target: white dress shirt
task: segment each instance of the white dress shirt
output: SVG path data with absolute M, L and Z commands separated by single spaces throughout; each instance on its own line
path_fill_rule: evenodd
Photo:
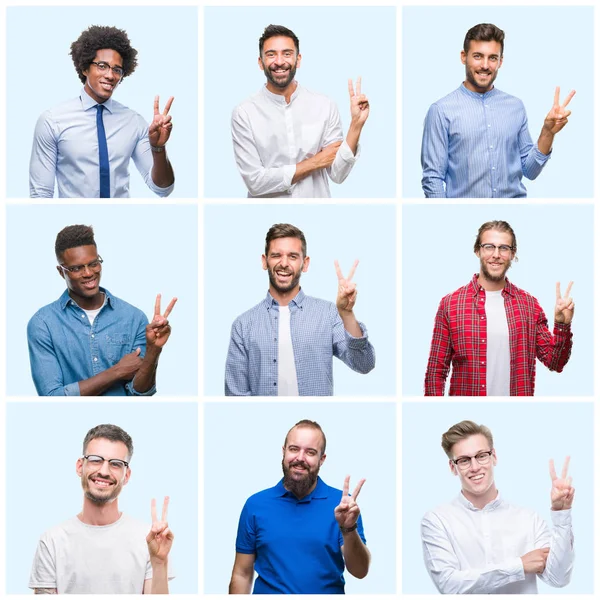
M 359 147 L 355 156 L 344 139 L 339 112 L 334 103 L 327 97 L 310 91 L 298 85 L 287 104 L 284 96 L 272 93 L 264 86 L 259 92 L 237 106 L 233 111 L 231 125 L 234 150 L 237 165 L 248 190 L 248 197 L 297 197 L 314 198 L 330 197 L 328 176 L 336 183 L 342 183 L 350 172 L 359 155 Z M 315 155 L 325 147 L 343 140 L 332 165 L 328 168 L 315 171 L 296 183 L 292 184 L 296 169 L 296 164 Z
M 521 557 L 534 549 L 550 547 L 545 569 L 539 576 L 544 582 L 554 587 L 563 587 L 569 583 L 574 559 L 571 510 L 551 511 L 553 529 L 550 533 L 544 521 L 535 511 L 511 505 L 499 496 L 482 509 L 478 509 L 461 494 L 454 501 L 427 513 L 422 520 L 421 529 L 425 565 L 437 589 L 443 594 L 537 594 L 536 574 L 525 574 Z

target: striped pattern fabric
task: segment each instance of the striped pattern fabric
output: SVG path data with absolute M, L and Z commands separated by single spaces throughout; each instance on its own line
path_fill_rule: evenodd
M 359 322 L 364 337 L 355 338 L 346 331 L 334 303 L 308 296 L 301 290 L 289 304 L 291 334 L 300 396 L 333 396 L 333 356 L 337 357 L 353 370 L 365 374 L 375 367 L 375 352 L 369 341 L 366 328 Z M 225 377 L 225 395 L 230 396 L 278 396 L 278 369 L 279 305 L 268 292 L 266 298 L 257 305 L 237 318 L 232 327 L 230 344 L 227 357 Z
M 522 101 L 495 88 L 483 94 L 472 92 L 462 84 L 459 88 L 431 106 L 425 119 L 421 155 L 423 172 L 422 187 L 426 198 L 522 198 L 528 195 L 522 181 L 523 176 L 532 180 L 538 176 L 550 156 L 541 153 L 530 137 L 526 113 Z
M 486 355 L 487 333 L 485 307 L 485 291 L 478 283 L 478 273 L 470 283 L 443 298 L 437 312 L 425 380 L 425 396 L 444 396 L 445 382 L 452 364 L 452 373 L 449 392 L 451 396 L 486 396 Z M 503 292 L 510 339 L 510 396 L 530 396 L 534 395 L 536 357 L 552 371 L 561 372 L 569 359 L 572 346 L 571 325 L 554 323 L 554 335 L 549 331 L 546 317 L 538 302 L 533 296 L 511 284 L 507 279 Z

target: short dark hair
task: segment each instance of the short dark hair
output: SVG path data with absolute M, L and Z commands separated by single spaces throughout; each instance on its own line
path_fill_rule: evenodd
M 503 55 L 505 32 L 495 25 L 488 23 L 482 23 L 477 25 L 476 25 L 469 29 L 465 37 L 463 46 L 464 52 L 468 54 L 471 40 L 476 41 L 494 41 L 500 43 L 501 47 L 501 56 Z
M 88 245 L 96 245 L 94 238 L 94 234 L 92 226 L 80 225 L 73 225 L 71 226 L 67 226 L 58 233 L 55 243 L 55 254 L 57 259 L 60 260 L 64 251 L 68 249 Z
M 262 35 L 259 39 L 259 56 L 262 56 L 263 47 L 266 40 L 270 38 L 279 36 L 288 37 L 293 39 L 295 45 L 296 51 L 299 55 L 299 40 L 295 33 L 289 29 L 283 26 L 270 24 L 265 29 Z
M 307 250 L 306 240 L 303 232 L 292 224 L 275 224 L 267 231 L 265 246 L 265 256 L 268 256 L 270 242 L 275 239 L 286 238 L 290 237 L 300 239 L 302 244 L 302 250 L 303 258 L 306 258 L 307 254 L 306 250 Z
M 441 445 L 448 458 L 452 460 L 452 448 L 456 443 L 474 435 L 480 434 L 485 436 L 490 446 L 490 449 L 493 449 L 493 436 L 491 430 L 484 425 L 479 425 L 471 420 L 464 420 L 449 428 L 449 430 L 442 435 Z
M 81 33 L 76 41 L 71 44 L 70 53 L 77 73 L 82 83 L 86 82 L 86 76 L 82 73 L 89 68 L 96 55 L 97 51 L 103 49 L 110 49 L 119 53 L 123 61 L 123 79 L 134 72 L 137 65 L 137 50 L 132 47 L 126 31 L 114 27 L 93 25 Z
M 320 431 L 323 441 L 323 446 L 321 451 L 321 455 L 325 455 L 326 445 L 326 437 L 320 425 L 315 421 L 304 419 L 295 424 L 287 433 L 284 442 L 284 448 L 287 447 L 287 443 L 288 437 L 291 431 L 296 428 L 309 428 L 314 429 Z
M 126 445 L 128 452 L 128 461 L 130 461 L 133 454 L 133 445 L 132 438 L 121 428 L 115 425 L 109 424 L 101 424 L 90 429 L 86 435 L 83 442 L 83 455 L 85 455 L 88 444 L 93 440 L 99 438 L 106 439 L 112 442 L 121 442 Z
M 480 226 L 476 240 L 474 244 L 474 251 L 475 253 L 479 252 L 480 248 L 482 234 L 486 231 L 491 230 L 495 230 L 510 234 L 512 237 L 512 241 L 511 245 L 513 248 L 513 253 L 515 256 L 515 260 L 519 260 L 516 258 L 517 248 L 517 243 L 516 236 L 514 231 L 508 222 L 500 220 L 493 220 L 485 223 Z

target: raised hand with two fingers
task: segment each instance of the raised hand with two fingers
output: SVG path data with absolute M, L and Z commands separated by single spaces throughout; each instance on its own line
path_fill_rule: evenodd
M 168 317 L 177 301 L 177 298 L 173 298 L 165 311 L 164 315 L 161 315 L 161 294 L 158 294 L 156 298 L 153 320 L 146 327 L 146 340 L 147 346 L 153 346 L 156 348 L 161 348 L 166 344 L 171 332 L 171 328 L 169 324 Z
M 369 115 L 370 107 L 368 99 L 366 95 L 361 93 L 361 77 L 359 76 L 356 83 L 356 93 L 355 91 L 352 79 L 348 79 L 348 88 L 350 99 L 350 108 L 352 121 L 362 126 L 366 121 Z
M 357 298 L 357 288 L 356 283 L 351 281 L 354 275 L 359 262 L 356 259 L 347 277 L 344 277 L 337 259 L 334 263 L 338 280 L 338 292 L 336 301 L 336 305 L 339 311 L 352 312 Z
M 549 133 L 553 135 L 557 133 L 567 124 L 571 111 L 566 109 L 566 108 L 575 94 L 575 90 L 572 90 L 568 95 L 564 102 L 560 105 L 560 87 L 556 87 L 555 92 L 553 105 L 550 111 L 545 118 L 543 128 Z
M 560 479 L 556 473 L 553 459 L 550 459 L 549 464 L 550 476 L 552 481 L 551 498 L 551 509 L 555 511 L 571 509 L 575 490 L 572 486 L 572 477 L 568 476 L 568 470 L 571 456 L 567 456 L 564 463 Z
M 574 300 L 570 297 L 570 293 L 573 283 L 571 280 L 566 288 L 565 295 L 562 297 L 560 282 L 556 282 L 556 297 L 555 314 L 554 318 L 555 322 L 565 324 L 570 324 L 573 318 L 574 312 Z
M 152 498 L 151 506 L 152 527 L 146 539 L 151 562 L 166 562 L 174 539 L 174 535 L 168 525 L 167 515 L 168 511 L 169 497 L 164 498 L 162 510 L 161 520 L 157 519 L 156 500 Z
M 155 96 L 154 103 L 154 110 L 153 119 L 149 127 L 148 135 L 151 146 L 155 148 L 161 148 L 165 146 L 170 136 L 172 129 L 172 117 L 168 114 L 174 99 L 174 97 L 169 98 L 162 113 L 160 112 L 159 105 L 159 96 Z
M 363 485 L 366 480 L 362 479 L 359 481 L 352 495 L 349 495 L 350 475 L 345 478 L 340 504 L 334 509 L 334 515 L 339 527 L 343 531 L 348 529 L 353 530 L 358 520 L 360 513 L 360 509 L 356 501 Z

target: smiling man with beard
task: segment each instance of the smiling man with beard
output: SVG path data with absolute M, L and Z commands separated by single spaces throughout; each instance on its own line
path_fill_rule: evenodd
M 451 364 L 450 395 L 467 396 L 532 396 L 534 392 L 536 357 L 552 371 L 561 372 L 569 359 L 572 346 L 571 322 L 574 314 L 574 302 L 569 295 L 573 282 L 570 282 L 563 297 L 560 290 L 560 283 L 556 283 L 556 303 L 554 313 L 554 333 L 550 332 L 545 314 L 535 298 L 509 282 L 506 273 L 517 254 L 516 236 L 510 225 L 504 221 L 489 221 L 480 226 L 473 250 L 480 260 L 480 272 L 474 275 L 470 283 L 443 298 L 437 312 L 425 380 L 425 396 L 442 396 Z
M 168 496 L 164 501 L 161 519 L 157 519 L 155 499 L 151 503 L 152 525 L 148 533 L 148 526 L 118 511 L 118 496 L 131 477 L 130 464 L 133 452 L 133 441 L 125 431 L 114 425 L 104 424 L 91 428 L 83 441 L 83 456 L 77 460 L 76 468 L 84 493 L 83 511 L 76 516 L 44 533 L 39 542 L 32 569 L 29 585 L 38 594 L 142 594 L 168 594 L 168 558 L 174 537 L 167 523 Z
M 361 77 L 358 78 L 355 91 L 352 80 L 348 81 L 351 121 L 345 140 L 338 110 L 334 103 L 326 97 L 305 89 L 295 79 L 296 70 L 301 64 L 298 36 L 284 26 L 268 25 L 259 41 L 258 67 L 265 73 L 267 83 L 259 92 L 235 108 L 232 115 L 231 126 L 236 163 L 247 188 L 249 197 L 330 197 L 328 177 L 336 183 L 342 183 L 350 173 L 360 153 L 359 140 L 362 129 L 369 115 L 369 101 L 361 91 Z
M 306 240 L 302 231 L 290 224 L 275 224 L 267 232 L 262 264 L 269 277 L 269 290 L 265 299 L 257 305 L 237 318 L 232 327 L 225 372 L 225 393 L 229 396 L 333 396 L 333 356 L 337 357 L 355 371 L 364 374 L 369 372 L 375 367 L 375 355 L 364 325 L 358 322 L 353 311 L 357 296 L 356 284 L 352 280 L 358 261 L 354 263 L 348 277 L 344 277 L 336 260 L 335 265 L 338 278 L 338 293 L 336 304 L 306 295 L 300 287 L 300 275 L 308 270 L 310 259 L 306 253 Z
M 425 119 L 421 157 L 423 172 L 422 185 L 426 198 L 459 197 L 501 198 L 526 197 L 526 189 L 522 182 L 523 176 L 532 180 L 539 175 L 550 156 L 555 135 L 566 125 L 571 111 L 566 108 L 576 92 L 572 90 L 561 105 L 560 100 L 560 88 L 556 88 L 553 106 L 545 118 L 537 144 L 533 143 L 528 130 L 527 116 L 522 101 L 493 87 L 503 60 L 504 32 L 494 25 L 483 23 L 472 27 L 466 34 L 460 58 L 466 70 L 466 79 L 457 90 L 433 104 L 430 108 Z
M 369 571 L 370 554 L 367 548 L 359 508 L 356 501 L 365 480 L 360 480 L 353 493 L 349 495 L 350 476 L 345 478 L 343 491 L 327 486 L 318 475 L 325 458 L 326 437 L 318 423 L 308 420 L 301 420 L 289 430 L 284 441 L 282 466 L 284 477 L 276 486 L 253 495 L 246 502 L 240 517 L 236 542 L 236 556 L 229 588 L 229 594 L 250 594 L 255 570 L 258 575 L 253 594 L 344 594 L 344 566 L 355 577 L 364 578 Z
M 55 246 L 58 273 L 68 287 L 58 300 L 38 310 L 28 323 L 27 332 L 32 376 L 39 396 L 153 395 L 156 391 L 156 373 L 161 353 L 171 334 L 171 327 L 167 319 L 177 300 L 173 299 L 162 316 L 160 305 L 160 293 L 156 299 L 153 319 L 150 324 L 142 311 L 118 298 L 100 286 L 103 260 L 98 253 L 92 226 L 75 225 L 64 228 L 57 236 Z
M 536 575 L 547 584 L 554 587 L 564 587 L 569 583 L 574 559 L 571 509 L 575 491 L 568 476 L 569 456 L 565 461 L 560 478 L 556 475 L 554 461 L 550 459 L 552 532 L 550 532 L 544 520 L 532 510 L 515 506 L 500 496 L 494 481 L 494 468 L 498 462 L 490 428 L 471 421 L 463 421 L 452 426 L 442 437 L 442 447 L 448 458 L 451 472 L 461 480 L 461 493 L 452 503 L 440 506 L 424 515 L 421 528 L 425 565 L 435 585 L 442 594 L 537 594 Z

